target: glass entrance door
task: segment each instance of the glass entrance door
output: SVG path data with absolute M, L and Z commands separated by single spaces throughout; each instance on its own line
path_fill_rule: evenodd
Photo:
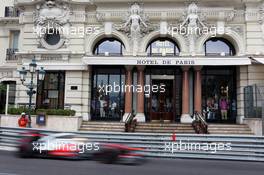
M 174 120 L 174 101 L 173 97 L 174 97 L 173 91 L 173 87 L 174 81 L 172 80 L 152 80 L 152 86 L 155 85 L 159 86 L 159 87 L 163 86 L 165 90 L 158 91 L 156 92 L 152 92 L 150 99 L 150 108 L 149 106 L 150 119 L 151 121 L 170 122 Z
M 124 111 L 124 92 L 120 90 L 120 87 L 124 84 L 125 80 L 125 78 L 124 69 L 119 67 L 115 68 L 99 67 L 93 67 L 93 88 L 92 92 L 91 111 L 91 116 L 92 120 L 113 121 L 120 121 Z
M 218 122 L 231 123 L 235 123 L 237 110 L 236 99 L 236 90 L 235 67 L 204 67 L 203 70 L 203 76 L 202 74 L 203 80 L 202 90 L 203 102 L 203 110 L 205 114 L 207 122 Z

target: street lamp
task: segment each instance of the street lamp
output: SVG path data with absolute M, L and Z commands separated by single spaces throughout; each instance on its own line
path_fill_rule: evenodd
M 19 71 L 20 77 L 20 81 L 21 79 L 22 84 L 24 84 L 27 72 L 26 73 L 25 67 L 21 67 L 23 68 Z
M 45 77 L 45 71 L 43 67 L 41 67 L 41 69 L 39 71 L 38 75 L 38 79 L 41 81 L 43 81 Z
M 37 63 L 36 65 L 36 61 L 34 58 L 31 63 L 29 65 L 29 69 L 30 73 L 35 73 L 36 71 Z
M 36 60 L 34 58 L 31 63 L 29 65 L 29 71 L 31 79 L 30 78 L 30 83 L 26 84 L 25 85 L 26 77 L 27 73 L 28 73 L 25 67 L 21 67 L 23 68 L 20 70 L 19 69 L 20 79 L 22 83 L 22 84 L 28 88 L 27 93 L 27 94 L 29 97 L 29 110 L 28 114 L 29 120 L 29 127 L 31 127 L 31 116 L 32 100 L 32 96 L 37 92 L 34 90 L 36 86 L 33 81 L 34 79 L 34 74 L 37 72 L 38 74 L 38 80 L 43 81 L 45 77 L 45 71 L 43 67 L 39 68 L 41 69 L 37 71 L 37 66 Z

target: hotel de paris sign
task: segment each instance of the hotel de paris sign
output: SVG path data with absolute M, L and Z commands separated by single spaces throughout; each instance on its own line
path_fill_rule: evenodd
M 83 59 L 83 63 L 87 65 L 147 65 L 153 65 L 153 66 L 157 65 L 163 66 L 161 65 L 168 66 L 193 66 L 197 65 L 204 66 L 209 65 L 207 66 L 228 65 L 249 65 L 251 64 L 251 60 L 247 57 L 144 57 L 134 57 L 130 56 L 126 57 L 114 57 L 108 56 L 110 57 L 101 56 L 103 57 L 97 56 L 95 57 L 84 57 Z

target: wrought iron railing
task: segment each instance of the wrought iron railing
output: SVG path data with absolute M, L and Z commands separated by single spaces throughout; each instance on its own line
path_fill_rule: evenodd
M 134 112 L 130 113 L 129 112 L 127 119 L 125 121 L 125 132 L 134 132 L 136 127 L 137 121 L 135 118 Z
M 6 52 L 6 60 L 9 61 L 13 61 L 17 60 L 17 57 L 15 53 L 19 50 L 15 48 L 8 48 Z
M 196 133 L 201 134 L 207 134 L 208 132 L 208 125 L 206 121 L 205 122 L 205 118 L 202 113 L 195 111 L 193 117 L 194 120 L 193 121 L 192 125 Z

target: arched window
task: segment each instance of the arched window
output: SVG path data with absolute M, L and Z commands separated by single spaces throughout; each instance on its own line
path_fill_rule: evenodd
M 223 38 L 219 38 L 215 37 L 217 38 L 212 38 L 206 41 L 204 45 L 205 52 L 206 56 L 234 56 L 236 53 L 235 49 L 231 42 Z
M 124 46 L 122 42 L 120 40 L 113 38 L 107 38 L 103 39 L 96 44 L 93 52 L 95 56 L 96 55 L 105 55 L 103 56 L 112 55 L 123 55 Z
M 179 55 L 180 50 L 176 42 L 171 39 L 167 38 L 159 38 L 157 39 L 156 39 L 151 42 L 150 43 L 147 48 L 147 52 L 149 56 L 175 56 Z

